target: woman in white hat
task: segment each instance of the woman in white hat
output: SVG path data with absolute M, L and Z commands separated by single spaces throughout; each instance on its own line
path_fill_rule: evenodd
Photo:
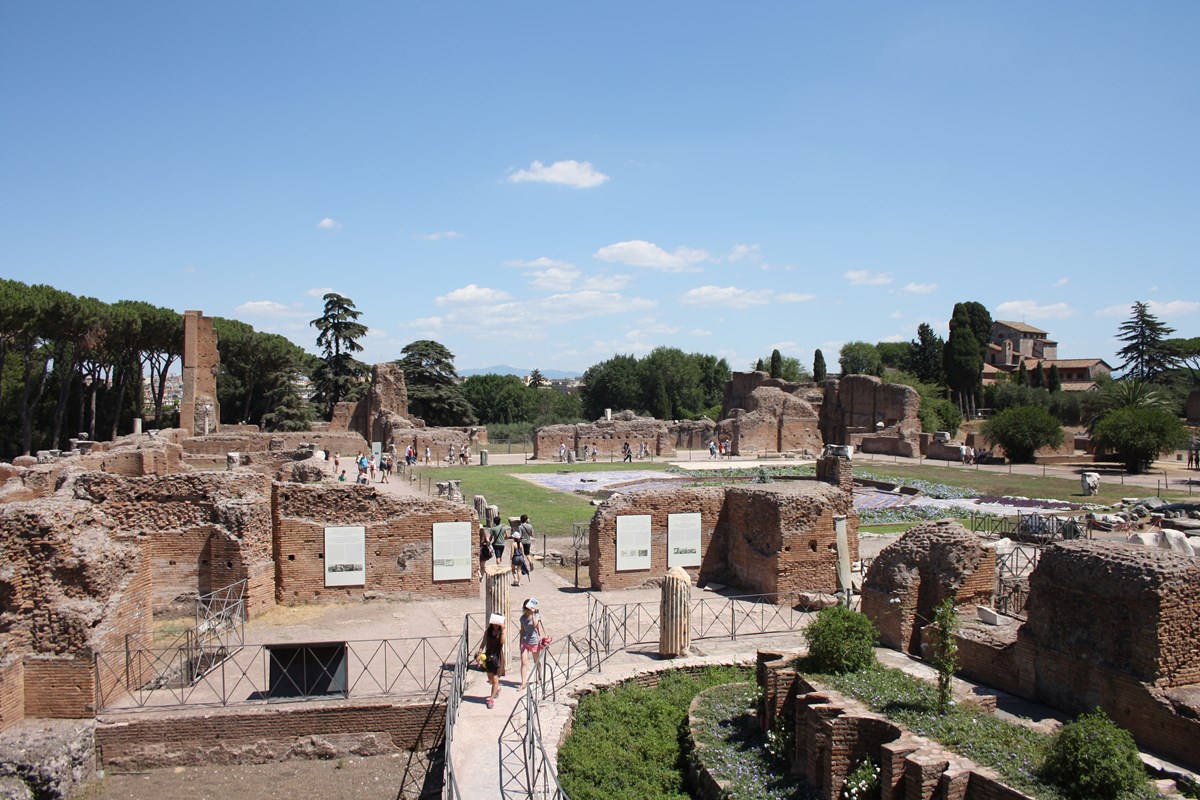
M 536 670 L 541 648 L 550 642 L 546 635 L 539 609 L 539 601 L 532 596 L 523 605 L 523 611 L 520 622 L 521 683 L 519 688 L 523 690 L 526 686 L 530 656 Z
M 492 708 L 501 688 L 499 679 L 505 675 L 505 666 L 503 656 L 505 637 L 505 616 L 493 613 L 489 618 L 489 623 L 484 633 L 483 646 L 484 667 L 491 687 L 490 695 L 486 701 L 488 709 Z

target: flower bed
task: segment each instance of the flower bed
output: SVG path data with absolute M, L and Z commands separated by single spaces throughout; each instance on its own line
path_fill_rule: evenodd
M 705 800 L 788 800 L 811 797 L 800 780 L 791 776 L 786 761 L 770 752 L 767 738 L 760 729 L 756 711 L 757 688 L 752 683 L 735 683 L 716 686 L 698 694 L 689 708 L 689 729 L 693 747 L 691 759 L 693 782 L 697 787 L 697 796 Z

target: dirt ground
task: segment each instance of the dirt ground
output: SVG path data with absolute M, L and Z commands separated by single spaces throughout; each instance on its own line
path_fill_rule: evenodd
M 330 800 L 394 800 L 398 794 L 407 760 L 406 756 L 394 755 L 324 761 L 296 760 L 252 766 L 224 766 L 180 767 L 142 772 L 109 774 L 87 785 L 74 796 L 76 800 L 228 800 L 232 798 L 282 800 Z

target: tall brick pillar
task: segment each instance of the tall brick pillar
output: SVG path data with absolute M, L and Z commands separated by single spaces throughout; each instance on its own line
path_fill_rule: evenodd
M 503 615 L 506 620 L 506 635 L 502 658 L 506 668 L 511 665 L 510 653 L 515 649 L 513 642 L 519 634 L 518 612 L 514 613 L 511 608 L 511 573 L 509 568 L 489 563 L 484 570 L 485 598 L 485 621 L 493 613 Z
M 220 407 L 217 401 L 216 380 L 219 363 L 216 334 L 211 319 L 197 310 L 184 311 L 184 341 L 182 365 L 183 394 L 180 409 L 180 426 L 190 428 L 193 437 L 217 432 L 219 428 Z

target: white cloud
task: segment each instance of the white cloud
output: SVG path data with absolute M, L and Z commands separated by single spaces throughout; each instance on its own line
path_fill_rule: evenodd
M 904 316 L 904 312 L 900 310 L 895 310 L 887 317 L 890 319 L 902 319 Z
M 454 307 L 488 305 L 506 301 L 511 297 L 508 293 L 501 290 L 480 287 L 473 283 L 435 298 L 434 303 L 440 306 L 449 305 Z
M 679 247 L 672 254 L 653 243 L 641 239 L 615 243 L 601 248 L 593 255 L 597 260 L 620 263 L 671 272 L 689 272 L 702 271 L 698 263 L 711 260 L 710 254 L 706 250 Z
M 899 291 L 909 294 L 929 294 L 937 290 L 939 284 L 933 283 L 926 284 L 916 283 L 908 283 Z
M 698 337 L 708 337 L 712 335 L 712 331 L 705 329 L 693 329 L 688 331 L 688 335 Z
M 627 274 L 614 274 L 603 273 L 590 277 L 584 280 L 582 286 L 583 290 L 605 292 L 616 292 L 626 287 L 632 280 L 631 276 Z
M 728 258 L 729 262 L 734 263 L 742 262 L 757 263 L 761 260 L 760 244 L 738 244 L 733 247 Z
M 539 182 L 566 185 L 576 188 L 592 188 L 600 185 L 609 180 L 609 176 L 596 170 L 590 162 L 572 160 L 557 161 L 547 166 L 540 161 L 533 161 L 528 169 L 522 169 L 510 174 L 507 180 L 512 183 L 531 182 Z
M 1014 300 L 1000 303 L 995 309 L 994 318 L 1016 320 L 1041 319 L 1064 319 L 1075 314 L 1075 310 L 1065 303 L 1060 303 L 1045 305 L 1039 305 L 1035 300 Z
M 721 287 L 713 285 L 706 285 L 686 291 L 679 300 L 684 304 L 691 305 L 741 309 L 756 305 L 764 305 L 770 301 L 771 290 L 747 290 L 734 287 Z
M 646 323 L 637 328 L 631 330 L 626 333 L 627 338 L 639 338 L 651 336 L 672 335 L 682 331 L 682 326 L 668 324 L 652 320 L 648 320 Z
M 785 292 L 777 295 L 776 298 L 779 302 L 807 302 L 815 299 L 815 295 L 807 293 Z
M 1051 286 L 1054 288 L 1058 288 L 1064 286 L 1068 284 L 1069 280 L 1068 278 L 1064 276 L 1056 280 Z
M 540 270 L 535 270 L 524 273 L 530 280 L 531 285 L 536 288 L 548 291 L 566 291 L 570 289 L 580 274 L 579 269 L 569 267 L 551 267 Z
M 544 257 L 526 260 L 519 259 L 503 261 L 503 265 L 507 267 L 520 268 L 548 268 L 555 267 L 562 268 L 575 267 L 570 262 Z
M 236 314 L 256 317 L 281 318 L 301 316 L 307 316 L 307 312 L 296 306 L 289 306 L 269 300 L 259 300 L 246 302 L 233 309 Z
M 437 231 L 429 233 L 419 234 L 415 234 L 416 238 L 428 241 L 439 241 L 445 239 L 454 239 L 462 237 L 463 234 L 454 230 L 447 230 L 445 231 Z
M 1149 311 L 1157 317 L 1174 317 L 1194 313 L 1200 310 L 1200 302 L 1183 300 L 1161 301 L 1146 301 Z M 1105 307 L 1095 312 L 1097 316 L 1126 317 L 1132 315 L 1133 303 Z
M 306 296 L 317 298 L 322 298 L 327 294 L 332 293 L 336 293 L 335 289 L 328 287 L 321 288 L 316 288 L 310 289 L 305 292 Z
M 316 226 L 318 229 L 325 230 L 341 230 L 343 226 L 341 223 L 329 217 L 320 219 Z
M 881 341 L 891 343 L 897 343 L 907 341 L 907 337 L 903 335 L 896 334 L 884 337 Z
M 843 277 L 853 285 L 885 285 L 891 283 L 893 280 L 891 273 L 880 273 L 867 270 L 852 270 L 844 273 Z
M 418 318 L 401 323 L 401 327 L 408 328 L 413 328 L 425 330 L 439 330 L 443 327 L 444 321 L 442 317 L 434 316 L 428 317 Z

